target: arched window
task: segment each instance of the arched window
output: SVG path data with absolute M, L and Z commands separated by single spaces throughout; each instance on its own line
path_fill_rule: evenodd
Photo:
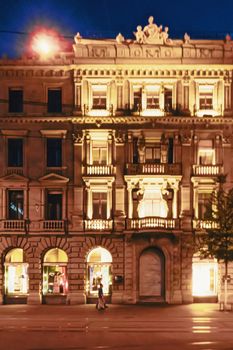
M 103 285 L 103 291 L 105 295 L 110 295 L 112 288 L 112 274 L 111 270 L 112 262 L 112 257 L 109 251 L 102 247 L 98 247 L 92 250 L 91 250 L 87 257 L 87 281 L 86 290 L 88 295 L 97 296 L 99 284 L 102 283 Z
M 5 271 L 5 295 L 22 295 L 28 293 L 28 265 L 25 260 L 24 250 L 20 248 L 14 248 L 8 252 L 5 258 L 5 265 L 4 263 Z
M 44 257 L 43 266 L 43 295 L 50 294 L 66 294 L 68 289 L 67 272 L 68 255 L 62 250 L 58 248 L 53 248 L 46 253 Z

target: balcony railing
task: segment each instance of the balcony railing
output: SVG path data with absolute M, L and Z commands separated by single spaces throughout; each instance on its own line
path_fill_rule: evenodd
M 87 165 L 84 169 L 85 174 L 88 175 L 95 175 L 99 176 L 112 175 L 114 172 L 114 167 L 111 165 Z
M 112 230 L 113 226 L 113 220 L 107 219 L 91 219 L 89 220 L 85 220 L 84 222 L 85 226 L 85 230 L 97 231 L 101 231 L 103 230 L 107 231 Z
M 24 172 L 23 167 L 7 167 L 6 174 L 7 172 L 7 176 L 8 175 L 14 174 L 23 175 Z
M 193 228 L 196 229 L 214 229 L 218 228 L 218 224 L 214 221 L 208 220 L 204 220 L 194 219 L 193 222 Z
M 133 164 L 131 163 L 126 165 L 126 167 L 127 175 L 146 174 L 152 174 L 154 175 L 159 174 L 176 175 L 180 175 L 181 173 L 181 164 L 178 163 L 174 164 L 161 163 L 159 164 L 149 163 Z
M 48 231 L 64 231 L 65 229 L 65 221 L 63 220 L 44 220 L 43 223 L 43 230 Z
M 149 217 L 145 218 L 133 219 L 128 219 L 127 222 L 127 229 L 133 230 L 148 229 L 155 228 L 174 229 L 178 228 L 179 222 L 177 219 L 173 219 L 154 217 Z
M 197 176 L 212 176 L 219 175 L 223 173 L 223 166 L 221 165 L 193 165 L 193 174 Z
M 25 225 L 25 220 L 2 220 L 0 223 L 1 230 L 12 231 L 25 231 L 26 226 Z

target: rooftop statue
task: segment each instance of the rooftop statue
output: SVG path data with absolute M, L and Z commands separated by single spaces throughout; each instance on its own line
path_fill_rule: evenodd
M 172 40 L 168 38 L 170 37 L 169 36 L 168 32 L 169 28 L 167 27 L 164 28 L 164 32 L 162 25 L 158 26 L 157 25 L 154 21 L 154 20 L 153 16 L 150 16 L 148 20 L 148 25 L 146 25 L 142 31 L 142 26 L 137 26 L 137 30 L 134 34 L 136 38 L 136 42 L 142 44 L 172 44 Z

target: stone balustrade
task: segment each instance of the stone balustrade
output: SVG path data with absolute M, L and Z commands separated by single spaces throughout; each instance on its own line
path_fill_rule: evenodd
M 214 176 L 219 175 L 223 173 L 223 166 L 221 165 L 193 165 L 193 174 L 197 176 Z
M 85 230 L 98 231 L 102 230 L 111 231 L 113 227 L 113 220 L 107 219 L 91 219 L 89 220 L 85 220 L 84 222 L 85 226 Z
M 178 228 L 178 221 L 177 219 L 173 219 L 154 217 L 149 217 L 145 218 L 133 219 L 128 219 L 127 222 L 127 229 L 133 230 L 146 229 L 156 228 L 173 229 Z

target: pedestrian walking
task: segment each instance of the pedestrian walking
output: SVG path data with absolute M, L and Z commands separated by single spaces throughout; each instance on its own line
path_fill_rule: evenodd
M 103 291 L 103 285 L 101 282 L 98 289 L 98 300 L 96 306 L 97 309 L 99 310 L 103 310 L 108 307 L 106 304 Z

